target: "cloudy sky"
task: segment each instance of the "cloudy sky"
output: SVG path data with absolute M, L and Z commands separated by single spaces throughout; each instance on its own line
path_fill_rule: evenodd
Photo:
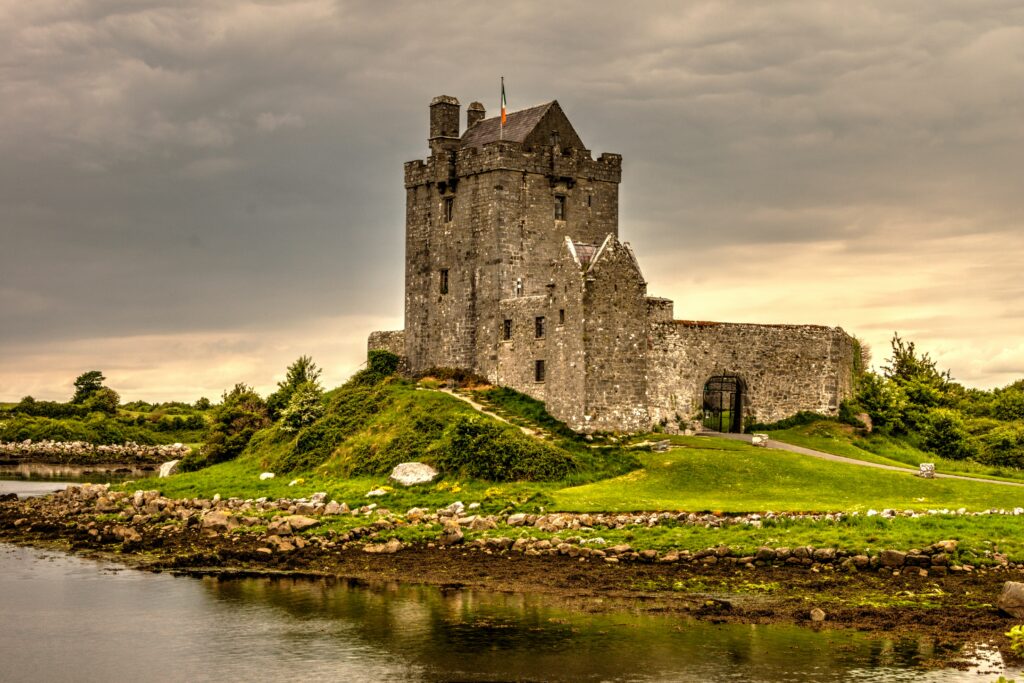
M 97 367 L 125 399 L 211 399 L 238 380 L 269 391 L 295 356 L 312 354 L 333 386 L 359 367 L 368 331 L 402 327 L 404 197 L 401 163 L 426 155 L 427 103 L 442 92 L 496 110 L 502 73 L 512 110 L 557 98 L 590 149 L 624 154 L 620 233 L 636 250 L 653 295 L 674 297 L 680 319 L 836 324 L 866 340 L 882 362 L 894 330 L 915 341 L 968 386 L 999 387 L 1024 375 L 1024 8 L 1018 0 L 831 2 L 453 2 L 172 0 L 0 0 L 0 400 L 68 397 L 76 374 Z

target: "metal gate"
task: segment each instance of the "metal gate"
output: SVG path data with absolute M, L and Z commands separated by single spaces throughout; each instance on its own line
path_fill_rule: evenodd
M 708 380 L 704 387 L 703 400 L 703 418 L 702 422 L 705 429 L 720 432 L 740 432 L 742 423 L 742 386 L 738 377 L 732 376 L 715 376 Z

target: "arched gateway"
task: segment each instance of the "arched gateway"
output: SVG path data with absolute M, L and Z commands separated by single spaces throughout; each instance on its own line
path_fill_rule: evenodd
M 720 432 L 742 432 L 742 426 L 743 384 L 739 377 L 728 375 L 713 376 L 706 382 L 703 392 L 703 415 L 702 422 L 705 429 Z

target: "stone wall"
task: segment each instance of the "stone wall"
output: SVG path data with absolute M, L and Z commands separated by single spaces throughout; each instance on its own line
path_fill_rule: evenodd
M 652 420 L 674 422 L 677 416 L 685 420 L 698 415 L 702 411 L 703 388 L 709 378 L 721 375 L 738 377 L 742 382 L 744 419 L 750 417 L 760 422 L 770 422 L 786 418 L 800 411 L 812 411 L 835 416 L 840 402 L 852 394 L 854 342 L 842 329 L 818 326 L 738 324 L 686 321 L 652 322 L 649 327 L 648 401 Z
M 405 344 L 405 337 L 404 330 L 398 330 L 394 331 L 375 331 L 370 334 L 368 342 L 368 351 L 380 350 L 387 351 L 401 357 L 406 357 Z

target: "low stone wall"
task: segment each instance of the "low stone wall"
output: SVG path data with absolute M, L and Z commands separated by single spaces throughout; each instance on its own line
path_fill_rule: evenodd
M 83 462 L 151 462 L 155 463 L 183 458 L 191 452 L 190 448 L 180 443 L 169 445 L 143 445 L 131 442 L 119 445 L 100 445 L 79 441 L 66 442 L 58 441 L 34 441 L 30 439 L 20 442 L 0 442 L 0 458 L 5 456 L 17 460 L 33 460 L 43 462 L 68 463 Z

